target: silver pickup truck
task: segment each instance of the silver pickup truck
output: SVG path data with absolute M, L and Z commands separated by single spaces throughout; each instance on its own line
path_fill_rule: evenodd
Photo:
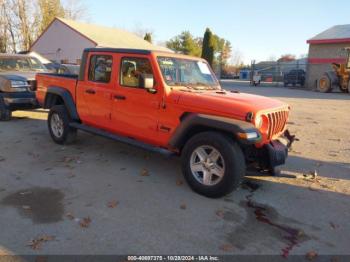
M 32 109 L 38 107 L 38 104 L 35 95 L 35 75 L 38 73 L 42 73 L 47 71 L 46 69 L 39 60 L 31 56 L 14 54 L 0 54 L 0 121 L 6 121 L 11 119 L 12 113 L 13 111 L 27 109 Z

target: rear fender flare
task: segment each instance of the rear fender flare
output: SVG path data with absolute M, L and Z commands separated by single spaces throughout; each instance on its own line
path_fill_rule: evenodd
M 45 98 L 44 107 L 45 109 L 49 109 L 54 105 L 56 104 L 57 98 L 57 97 L 61 98 L 72 120 L 76 121 L 80 121 L 80 120 L 74 101 L 72 96 L 69 91 L 61 87 L 50 86 L 52 87 L 48 87 L 47 92 Z

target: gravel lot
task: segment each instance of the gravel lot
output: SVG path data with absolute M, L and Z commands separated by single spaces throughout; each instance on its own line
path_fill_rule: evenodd
M 250 172 L 244 185 L 239 190 L 224 198 L 215 200 L 202 197 L 192 192 L 183 180 L 178 159 L 174 157 L 170 158 L 88 134 L 80 132 L 78 142 L 70 146 L 59 146 L 54 144 L 48 134 L 45 120 L 48 114 L 44 111 L 15 112 L 13 122 L 0 122 L 0 254 L 151 254 L 260 254 L 293 255 L 320 254 L 333 255 L 350 254 L 350 186 L 350 138 L 349 133 L 350 121 L 349 110 L 350 94 L 327 94 L 273 87 L 261 87 L 253 88 L 237 82 L 226 81 L 222 84 L 226 88 L 278 98 L 289 103 L 293 107 L 288 129 L 300 139 L 295 144 L 286 165 L 281 167 L 281 176 L 271 177 Z M 319 176 L 314 179 L 315 170 Z

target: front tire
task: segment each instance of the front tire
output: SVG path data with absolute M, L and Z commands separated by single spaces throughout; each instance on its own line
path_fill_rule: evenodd
M 0 121 L 10 121 L 12 118 L 12 111 L 8 109 L 4 108 L 2 109 L 0 109 Z
M 191 188 L 196 192 L 207 197 L 214 198 L 222 197 L 230 193 L 239 186 L 245 174 L 246 168 L 244 155 L 237 143 L 227 136 L 221 133 L 215 132 L 203 132 L 192 137 L 186 144 L 182 152 L 182 170 L 185 178 Z
M 340 89 L 342 93 L 348 93 L 349 91 L 349 89 L 347 85 L 345 88 L 342 86 L 340 86 Z
M 69 126 L 69 125 L 71 121 L 70 117 L 64 105 L 56 105 L 51 108 L 51 109 L 49 113 L 48 120 L 48 126 L 51 137 L 55 143 L 62 145 L 71 143 L 75 141 L 77 133 L 77 130 Z

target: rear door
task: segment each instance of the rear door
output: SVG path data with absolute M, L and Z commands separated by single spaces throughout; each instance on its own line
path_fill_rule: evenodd
M 91 52 L 88 56 L 87 65 L 85 71 L 85 77 L 84 81 L 80 81 L 77 89 L 79 114 L 83 122 L 92 126 L 105 129 L 109 126 L 111 120 L 112 100 L 112 96 L 115 80 L 115 73 L 113 69 L 113 56 L 109 53 L 97 53 Z
M 119 55 L 119 63 L 118 78 L 113 98 L 112 127 L 115 131 L 126 136 L 154 144 L 157 144 L 157 131 L 159 114 L 162 91 L 160 84 L 155 81 L 154 88 L 158 91 L 155 93 L 151 93 L 140 86 L 140 77 L 142 74 L 153 75 L 154 79 L 156 79 L 151 61 L 146 55 Z

